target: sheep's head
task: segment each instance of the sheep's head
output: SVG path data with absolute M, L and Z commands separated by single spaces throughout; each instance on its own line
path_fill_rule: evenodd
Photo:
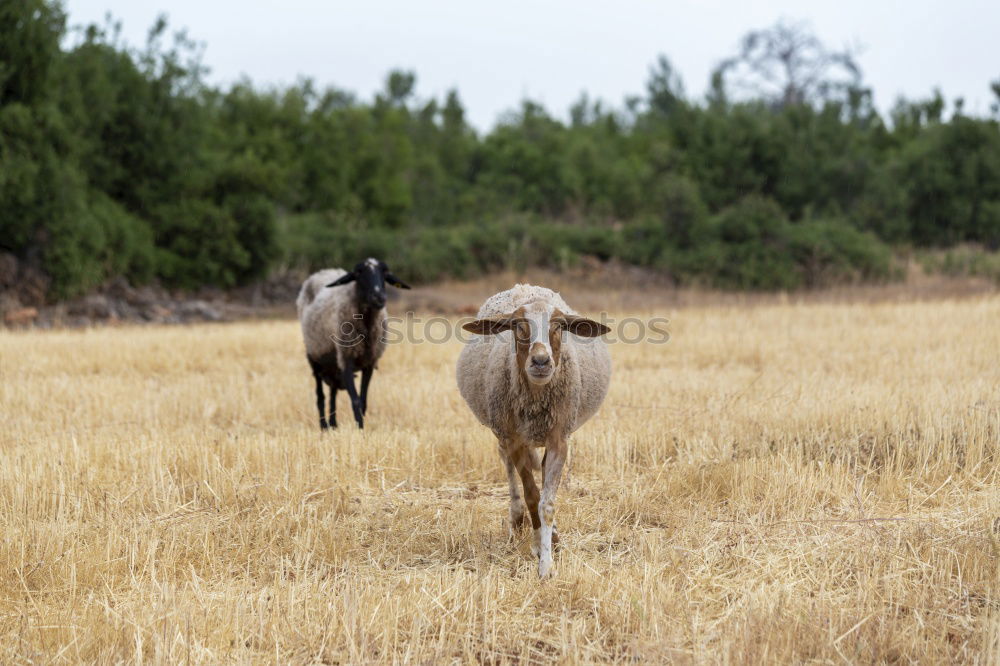
M 563 336 L 566 331 L 581 337 L 597 337 L 610 331 L 609 327 L 584 317 L 564 313 L 545 301 L 535 301 L 504 315 L 476 320 L 463 325 L 463 330 L 480 335 L 495 335 L 509 330 L 513 332 L 517 365 L 521 373 L 533 385 L 545 385 L 551 381 L 559 369 Z
M 410 289 L 410 287 L 394 276 L 383 261 L 373 258 L 369 258 L 357 264 L 353 270 L 326 286 L 328 287 L 342 286 L 351 282 L 357 282 L 357 295 L 362 304 L 371 309 L 380 309 L 385 306 L 386 298 L 385 284 L 387 284 L 403 289 Z

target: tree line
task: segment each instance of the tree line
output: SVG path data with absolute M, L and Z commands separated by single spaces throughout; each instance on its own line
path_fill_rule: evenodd
M 923 100 L 899 101 L 887 118 L 877 112 L 851 52 L 829 51 L 802 26 L 783 24 L 748 34 L 735 55 L 720 62 L 704 99 L 691 98 L 666 57 L 651 66 L 646 90 L 614 108 L 582 95 L 564 122 L 533 101 L 523 101 L 485 135 L 470 128 L 457 90 L 439 99 L 418 97 L 413 72 L 393 71 L 373 101 L 307 80 L 285 88 L 258 87 L 247 80 L 224 88 L 207 84 L 198 44 L 158 20 L 142 49 L 128 47 L 113 22 L 69 34 L 62 5 L 50 0 L 9 0 L 0 7 L 0 249 L 43 269 L 52 279 L 51 299 L 77 295 L 116 277 L 189 289 L 206 285 L 230 287 L 261 278 L 272 270 L 351 264 L 362 256 L 378 255 L 415 282 L 529 265 L 565 267 L 587 255 L 648 267 L 678 281 L 730 288 L 789 288 L 892 277 L 892 247 L 945 247 L 967 243 L 1000 248 L 1000 114 L 995 103 L 990 117 L 971 116 L 936 92 Z M 1000 79 L 991 90 L 1000 103 Z

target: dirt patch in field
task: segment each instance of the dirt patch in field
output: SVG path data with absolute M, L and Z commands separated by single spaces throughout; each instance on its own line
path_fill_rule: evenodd
M 122 278 L 115 279 L 90 294 L 56 303 L 46 302 L 49 281 L 41 271 L 7 253 L 0 253 L 0 323 L 11 328 L 35 327 L 40 328 L 73 327 L 135 323 L 182 324 L 294 316 L 294 299 L 305 273 L 286 272 L 250 286 L 227 291 L 207 288 L 192 292 L 173 291 L 154 285 L 135 287 Z

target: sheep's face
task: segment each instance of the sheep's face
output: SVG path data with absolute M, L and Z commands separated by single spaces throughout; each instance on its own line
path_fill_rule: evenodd
M 521 307 L 513 312 L 499 317 L 476 320 L 462 326 L 467 331 L 483 335 L 497 334 L 510 329 L 513 335 L 517 367 L 530 384 L 541 386 L 548 384 L 555 376 L 560 366 L 562 341 L 565 330 L 582 337 L 595 337 L 608 332 L 609 328 L 592 320 L 575 315 L 568 315 L 544 301 L 537 301 Z
M 373 259 L 369 259 L 356 265 L 353 272 L 356 276 L 357 288 L 357 293 L 359 300 L 372 309 L 380 309 L 385 306 L 386 298 L 385 274 L 388 270 L 384 263 Z
M 385 306 L 386 298 L 386 284 L 405 289 L 411 288 L 394 276 L 384 262 L 371 257 L 364 261 L 357 264 L 353 270 L 327 286 L 331 287 L 338 286 L 352 282 L 356 282 L 356 291 L 359 303 L 369 309 L 378 310 Z

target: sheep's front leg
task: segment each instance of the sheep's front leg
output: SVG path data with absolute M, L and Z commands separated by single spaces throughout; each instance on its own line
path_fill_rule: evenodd
M 524 499 L 534 531 L 534 539 L 532 545 L 532 554 L 537 557 L 539 553 L 539 539 L 541 523 L 539 517 L 539 492 L 533 475 L 534 463 L 534 458 L 531 451 L 525 445 L 521 444 L 507 451 L 521 479 L 524 491 Z
M 552 529 L 552 541 L 553 551 L 558 550 L 559 541 L 559 537 L 557 524 L 553 522 Z M 545 477 L 546 459 L 545 455 L 542 455 L 541 466 L 542 477 L 543 481 Z
M 511 538 L 514 538 L 516 531 L 524 524 L 526 507 L 521 493 L 517 469 L 508 451 L 515 444 L 510 440 L 501 439 L 498 443 L 498 452 L 507 473 L 510 499 L 509 516 L 509 530 Z
M 546 444 L 545 461 L 543 472 L 543 485 L 539 505 L 540 528 L 539 533 L 539 577 L 544 578 L 552 575 L 552 566 L 553 562 L 552 553 L 553 531 L 555 523 L 555 500 L 560 482 L 568 448 L 566 440 L 560 434 L 549 439 Z
M 359 429 L 363 429 L 364 423 L 364 418 L 363 411 L 361 407 L 361 401 L 354 384 L 354 361 L 349 357 L 345 359 L 344 366 L 341 377 L 341 382 L 350 397 L 353 413 Z
M 360 394 L 361 410 L 363 415 L 366 415 L 367 409 L 367 399 L 369 384 L 373 374 L 373 368 L 366 368 L 362 370 L 361 377 L 361 387 Z
M 336 401 L 338 388 L 335 383 L 331 385 L 330 391 L 329 412 L 328 423 L 329 427 L 334 429 L 337 428 L 336 409 Z

